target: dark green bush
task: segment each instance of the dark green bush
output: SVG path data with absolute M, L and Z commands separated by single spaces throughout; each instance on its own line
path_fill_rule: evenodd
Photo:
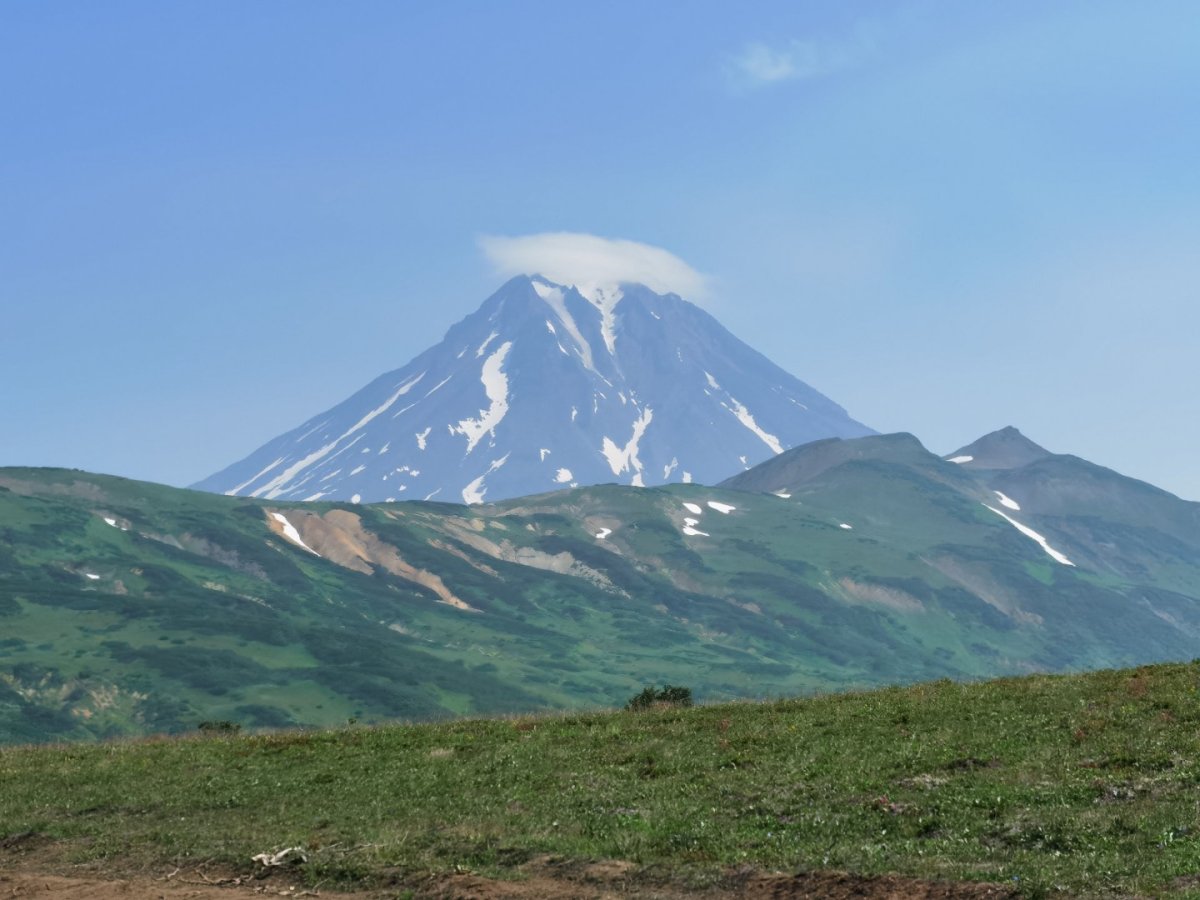
M 640 711 L 653 708 L 676 707 L 691 707 L 693 703 L 691 688 L 667 684 L 660 690 L 651 685 L 647 686 L 627 702 L 625 709 L 631 711 Z

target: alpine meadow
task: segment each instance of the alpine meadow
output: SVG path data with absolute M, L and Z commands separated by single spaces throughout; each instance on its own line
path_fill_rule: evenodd
M 1186 2 L 969 5 L 933 0 L 753 4 L 329 3 L 0 4 L 0 309 L 0 896 L 54 900 L 238 900 L 264 896 L 511 900 L 1200 898 L 1200 302 L 1200 118 L 1200 19 Z

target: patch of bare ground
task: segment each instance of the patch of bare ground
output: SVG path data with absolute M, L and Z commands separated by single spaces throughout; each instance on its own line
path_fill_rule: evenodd
M 614 860 L 584 862 L 538 857 L 520 868 L 517 880 L 501 880 L 468 873 L 419 877 L 397 876 L 391 886 L 342 891 L 302 885 L 293 872 L 277 871 L 255 875 L 216 874 L 201 867 L 182 867 L 159 874 L 128 874 L 118 877 L 90 869 L 79 871 L 56 865 L 43 853 L 41 839 L 34 837 L 16 854 L 12 846 L 0 851 L 0 898 L 29 898 L 45 900 L 237 900 L 244 898 L 291 897 L 361 898 L 367 900 L 403 897 L 456 900 L 658 900 L 746 898 L 750 900 L 792 900 L 796 898 L 825 898 L 833 900 L 995 900 L 1017 896 L 1005 886 L 981 883 L 933 881 L 897 876 L 862 876 L 838 872 L 814 872 L 792 875 L 763 872 L 750 867 L 729 871 L 712 884 L 699 889 L 676 883 L 658 873 L 647 874 L 631 863 Z

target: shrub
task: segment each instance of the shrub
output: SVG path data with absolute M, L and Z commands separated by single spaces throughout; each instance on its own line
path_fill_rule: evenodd
M 218 721 L 204 721 L 200 723 L 198 727 L 201 732 L 212 734 L 231 734 L 239 732 L 241 728 L 240 724 L 226 720 L 220 720 Z
M 625 709 L 631 711 L 640 711 L 654 708 L 691 707 L 693 703 L 691 688 L 667 684 L 660 691 L 652 685 L 647 686 L 627 702 Z

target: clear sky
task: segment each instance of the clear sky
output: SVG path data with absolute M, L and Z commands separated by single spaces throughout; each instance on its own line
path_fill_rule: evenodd
M 88 2 L 0 4 L 0 465 L 65 465 L 184 485 L 215 471 L 422 351 L 499 286 L 500 274 L 480 249 L 486 239 L 568 230 L 662 247 L 705 275 L 705 305 L 734 333 L 880 431 L 911 431 L 940 454 L 1009 423 L 1052 450 L 1078 454 L 1200 501 L 1200 7 L 1194 1 L 961 3 L 956 0 L 689 2 Z

